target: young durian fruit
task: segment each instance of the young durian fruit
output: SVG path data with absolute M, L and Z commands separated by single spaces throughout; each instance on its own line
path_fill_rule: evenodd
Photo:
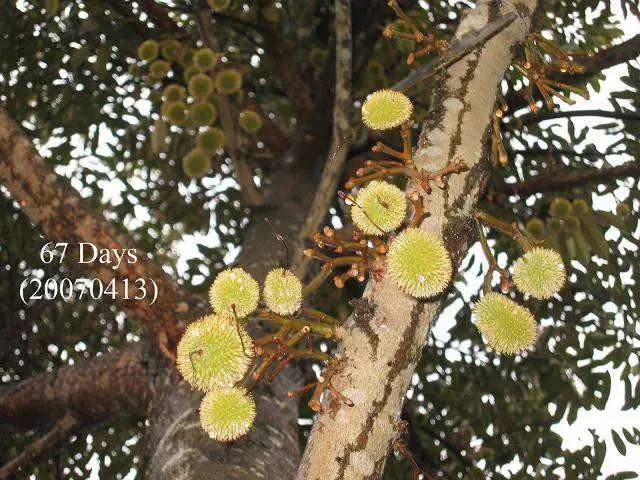
M 264 282 L 263 297 L 268 309 L 280 315 L 290 315 L 296 312 L 300 309 L 302 301 L 302 284 L 298 277 L 292 272 L 283 268 L 275 268 L 268 273 Z
M 233 69 L 226 69 L 218 73 L 215 78 L 215 86 L 217 91 L 223 94 L 230 94 L 235 93 L 240 90 L 242 83 L 242 76 L 237 70 Z
M 575 199 L 572 203 L 572 209 L 575 214 L 580 216 L 588 214 L 591 212 L 591 209 L 586 201 L 582 199 Z
M 222 442 L 234 441 L 247 433 L 253 424 L 256 414 L 255 402 L 252 396 L 243 389 L 236 387 L 228 387 L 214 390 L 206 394 L 200 406 L 200 418 L 202 427 L 211 439 Z
M 207 0 L 207 2 L 211 9 L 217 12 L 223 11 L 229 7 L 231 3 L 231 0 Z
M 351 208 L 351 216 L 354 223 L 364 234 L 379 236 L 396 229 L 400 226 L 405 218 L 407 205 L 404 193 L 396 186 L 388 182 L 375 180 L 368 183 L 365 187 L 360 189 L 355 199 L 355 203 Z
M 220 128 L 212 127 L 198 134 L 196 141 L 197 147 L 205 152 L 214 153 L 219 149 L 223 147 L 225 143 L 225 139 L 223 131 Z
M 241 380 L 249 368 L 251 361 L 250 355 L 253 351 L 253 341 L 244 328 L 213 315 L 209 315 L 189 324 L 178 345 L 176 358 L 177 368 L 187 382 L 194 387 L 205 392 L 220 387 L 231 385 Z
M 251 134 L 255 133 L 261 129 L 263 124 L 262 118 L 259 114 L 254 111 L 250 110 L 243 110 L 239 115 L 239 124 L 242 129 L 246 132 Z
M 162 111 L 163 116 L 173 125 L 183 125 L 187 118 L 187 108 L 185 103 L 181 101 L 177 101 L 163 104 Z
M 369 95 L 362 106 L 362 121 L 370 128 L 376 130 L 386 130 L 395 128 L 401 125 L 409 119 L 413 111 L 413 107 L 409 98 L 403 93 L 388 89 L 376 91 Z
M 241 319 L 251 314 L 257 307 L 259 299 L 259 284 L 251 275 L 241 268 L 231 268 L 223 271 L 218 274 L 210 288 L 209 292 L 209 296 L 212 307 L 215 312 L 224 317 L 230 319 Z
M 526 227 L 527 232 L 535 239 L 540 239 L 544 236 L 545 228 L 545 224 L 541 219 L 537 218 L 532 218 L 527 222 Z
M 571 203 L 567 199 L 562 197 L 558 197 L 553 199 L 550 206 L 550 214 L 555 217 L 562 218 L 566 217 L 572 213 Z
M 537 247 L 528 251 L 514 263 L 512 278 L 518 290 L 537 299 L 546 299 L 550 298 L 561 289 L 565 282 L 566 276 L 563 260 L 559 253 L 554 250 L 546 248 Z
M 160 47 L 160 52 L 165 59 L 170 62 L 173 62 L 180 59 L 183 53 L 183 47 L 181 43 L 177 40 L 173 39 L 166 39 L 161 42 Z
M 193 75 L 188 82 L 188 90 L 190 95 L 197 99 L 204 99 L 210 96 L 214 88 L 212 79 L 207 75 L 202 73 L 198 73 Z
M 140 44 L 137 51 L 139 59 L 145 62 L 150 62 L 154 60 L 158 57 L 159 49 L 159 44 L 154 40 L 146 40 Z
M 163 100 L 168 103 L 183 101 L 186 97 L 186 93 L 185 88 L 180 85 L 174 84 L 170 84 L 165 87 L 162 94 Z
M 185 174 L 191 178 L 201 178 L 211 171 L 212 167 L 211 155 L 199 149 L 195 148 L 188 152 L 182 159 L 182 167 Z
M 452 265 L 450 256 L 442 240 L 432 233 L 416 228 L 407 228 L 398 234 L 391 243 L 387 257 L 388 272 L 393 282 L 404 292 L 414 297 L 421 298 L 432 297 L 444 291 L 451 281 L 452 271 Z
M 218 61 L 219 55 L 212 50 L 208 48 L 202 48 L 195 52 L 193 56 L 193 64 L 198 67 L 201 71 L 205 72 L 210 70 L 214 68 Z
M 535 319 L 529 310 L 503 295 L 493 292 L 489 292 L 475 305 L 474 312 L 476 319 L 476 326 L 487 339 L 489 345 L 495 350 L 500 353 L 512 355 L 533 346 L 537 335 L 537 329 Z
M 194 65 L 190 65 L 186 67 L 185 68 L 183 72 L 183 77 L 184 81 L 188 84 L 192 78 L 193 77 L 201 73 L 200 69 Z
M 208 126 L 214 123 L 217 117 L 217 111 L 214 105 L 208 102 L 204 101 L 192 105 L 189 112 L 189 116 L 191 120 L 195 126 Z
M 169 63 L 164 60 L 155 60 L 150 64 L 149 69 L 149 74 L 152 79 L 156 80 L 160 80 L 166 77 L 170 71 L 171 68 Z

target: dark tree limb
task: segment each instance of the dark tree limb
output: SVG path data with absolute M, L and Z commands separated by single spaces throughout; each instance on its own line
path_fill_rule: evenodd
M 86 203 L 37 153 L 30 140 L 4 109 L 0 108 L 0 179 L 28 218 L 42 229 L 48 238 L 56 242 L 68 242 L 65 259 L 72 268 L 79 269 L 79 243 L 91 242 L 98 248 L 120 251 L 136 248 L 133 239 L 118 231 L 101 216 L 90 209 Z M 105 285 L 115 279 L 120 294 L 125 279 L 132 285 L 141 277 L 150 286 L 152 278 L 156 283 L 159 292 L 152 306 L 152 295 L 138 301 L 132 297 L 126 300 L 122 294 L 117 297 L 127 315 L 142 322 L 163 351 L 170 357 L 179 336 L 180 312 L 185 313 L 189 310 L 189 301 L 194 300 L 184 291 L 141 251 L 137 251 L 137 259 L 135 263 L 120 262 L 119 266 L 94 262 L 88 265 L 94 277 L 99 278 Z
M 31 444 L 14 458 L 4 465 L 0 467 L 0 480 L 4 480 L 12 474 L 17 472 L 54 448 L 59 446 L 78 424 L 78 422 L 72 415 L 67 414 L 55 424 L 51 430 Z
M 634 112 L 622 112 L 599 110 L 573 110 L 571 111 L 554 111 L 552 112 L 544 111 L 536 113 L 530 113 L 522 116 L 517 119 L 524 125 L 528 125 L 534 123 L 538 123 L 547 120 L 562 118 L 587 117 L 593 117 L 610 118 L 626 121 L 640 121 L 640 113 Z
M 0 430 L 6 432 L 48 428 L 61 420 L 66 414 L 71 414 L 79 425 L 90 425 L 109 421 L 126 416 L 142 416 L 146 414 L 153 391 L 146 358 L 141 344 L 133 344 L 125 349 L 107 353 L 79 363 L 62 367 L 53 372 L 44 372 L 0 389 Z
M 604 169 L 598 168 L 592 168 L 568 172 L 565 169 L 564 173 L 540 175 L 524 181 L 512 184 L 502 183 L 494 186 L 492 190 L 513 195 L 528 195 L 541 192 L 567 190 L 577 187 L 584 187 L 590 184 L 608 182 L 615 179 L 622 179 L 630 177 L 638 178 L 640 175 L 640 162 L 634 161 L 618 166 Z
M 619 64 L 636 59 L 640 56 L 640 34 L 639 34 L 621 43 L 602 50 L 596 53 L 591 57 L 586 58 L 581 64 L 585 67 L 585 71 L 580 75 L 590 75 Z

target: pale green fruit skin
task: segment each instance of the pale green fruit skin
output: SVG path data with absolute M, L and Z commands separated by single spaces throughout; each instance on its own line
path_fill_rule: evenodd
M 183 49 L 182 44 L 178 40 L 172 39 L 168 39 L 163 41 L 160 45 L 160 51 L 163 57 L 167 60 L 171 62 L 177 60 L 181 57 Z
M 263 296 L 268 309 L 280 315 L 290 315 L 296 312 L 300 309 L 302 301 L 302 284 L 298 277 L 290 271 L 283 268 L 277 268 L 270 271 L 267 275 L 264 283 Z
M 476 319 L 476 326 L 487 339 L 489 345 L 499 353 L 512 355 L 531 347 L 534 343 L 537 335 L 537 328 L 535 320 L 530 311 L 502 294 L 492 292 L 487 294 L 475 305 L 474 312 Z
M 198 149 L 193 149 L 182 158 L 182 167 L 185 174 L 191 178 L 201 178 L 211 171 L 212 166 L 212 162 L 209 154 Z
M 168 74 L 171 68 L 169 63 L 164 60 L 155 60 L 150 64 L 149 69 L 149 73 L 151 78 L 158 80 L 165 78 Z
M 228 69 L 217 73 L 215 80 L 215 86 L 218 92 L 225 94 L 231 94 L 237 92 L 241 88 L 242 82 L 242 76 L 237 70 L 233 69 Z
M 408 228 L 399 233 L 391 243 L 387 257 L 388 272 L 392 280 L 402 291 L 416 298 L 427 298 L 442 293 L 449 284 L 452 276 L 452 265 L 450 256 L 442 240 L 432 233 L 416 228 Z
M 187 382 L 197 389 L 204 391 L 209 391 L 216 388 L 232 385 L 242 379 L 251 365 L 253 349 L 253 341 L 242 326 L 234 324 L 213 314 L 189 324 L 178 345 L 176 359 L 177 368 Z
M 572 210 L 571 203 L 567 199 L 562 197 L 559 197 L 552 200 L 549 210 L 552 216 L 562 218 L 567 216 L 571 214 Z
M 202 150 L 208 152 L 213 153 L 224 146 L 225 142 L 225 137 L 223 132 L 220 128 L 213 127 L 204 131 L 199 134 L 196 140 L 197 147 Z
M 413 109 L 412 103 L 408 97 L 402 93 L 392 90 L 386 89 L 373 92 L 365 101 L 362 107 L 362 119 L 366 126 L 375 130 L 386 130 L 398 127 L 408 120 L 411 116 Z
M 262 119 L 259 114 L 251 110 L 243 110 L 239 115 L 239 125 L 245 132 L 250 133 L 255 133 L 261 129 L 263 124 Z
M 214 390 L 206 394 L 200 406 L 200 418 L 202 427 L 209 436 L 216 441 L 227 442 L 235 440 L 246 434 L 253 424 L 256 414 L 255 402 L 252 396 L 242 389 L 237 387 L 231 387 Z
M 182 102 L 172 102 L 166 104 L 163 108 L 163 114 L 167 120 L 171 123 L 175 125 L 181 125 L 186 121 L 187 115 L 186 105 Z
M 190 78 L 188 82 L 188 90 L 190 95 L 197 99 L 203 99 L 208 97 L 213 91 L 214 86 L 213 82 L 209 76 L 205 74 L 201 73 L 197 73 Z
M 163 91 L 163 99 L 168 103 L 182 101 L 186 98 L 186 92 L 183 86 L 172 84 L 166 87 Z
M 214 105 L 208 102 L 200 102 L 191 106 L 189 114 L 190 118 L 194 125 L 199 126 L 208 126 L 214 123 L 217 117 L 217 111 Z
M 405 218 L 407 205 L 404 193 L 396 186 L 387 182 L 374 180 L 368 183 L 364 188 L 360 189 L 356 197 L 355 202 L 351 209 L 351 216 L 354 223 L 364 234 L 379 236 L 396 229 L 400 226 Z
M 154 60 L 158 57 L 159 49 L 159 44 L 154 40 L 146 40 L 139 45 L 137 53 L 139 58 L 145 62 L 149 62 Z
M 204 48 L 199 50 L 194 54 L 193 59 L 193 64 L 199 68 L 203 71 L 207 71 L 214 68 L 218 60 L 218 55 L 209 48 Z
M 224 317 L 230 319 L 234 319 L 236 314 L 239 320 L 254 312 L 257 307 L 259 299 L 259 285 L 249 274 L 241 268 L 233 268 L 222 271 L 218 274 L 211 287 L 209 293 L 210 302 L 215 312 Z M 232 306 L 235 305 L 235 316 Z
M 550 298 L 562 288 L 565 282 L 566 276 L 564 265 L 561 255 L 554 250 L 546 248 L 534 248 L 526 253 L 516 261 L 514 265 L 512 278 L 518 290 L 537 299 L 546 299 Z
M 230 6 L 231 2 L 231 0 L 207 0 L 207 2 L 211 9 L 217 12 L 222 11 L 226 9 Z

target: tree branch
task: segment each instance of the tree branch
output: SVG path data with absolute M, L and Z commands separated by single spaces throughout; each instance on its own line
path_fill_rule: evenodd
M 523 125 L 528 125 L 534 123 L 538 123 L 547 120 L 561 118 L 586 117 L 594 117 L 611 118 L 619 120 L 627 120 L 636 121 L 640 120 L 640 113 L 634 112 L 623 112 L 609 111 L 593 109 L 593 110 L 554 111 L 543 111 L 535 113 L 532 112 L 524 115 L 516 119 L 516 121 L 520 121 Z
M 46 428 L 61 420 L 67 414 L 71 414 L 80 425 L 88 425 L 110 421 L 123 416 L 141 416 L 146 414 L 152 395 L 151 379 L 148 370 L 142 344 L 133 344 L 125 349 L 104 354 L 76 364 L 60 367 L 54 372 L 45 372 L 31 376 L 15 384 L 0 388 L 0 427 L 5 431 L 18 431 L 36 428 Z
M 332 139 L 329 156 L 325 164 L 323 172 L 306 220 L 299 234 L 298 245 L 300 245 L 316 231 L 326 216 L 330 205 L 335 197 L 338 184 L 349 152 L 350 142 L 350 115 L 352 107 L 352 98 L 351 89 L 353 60 L 352 55 L 351 0 L 335 0 L 335 53 L 336 57 L 335 82 L 335 93 L 333 111 L 333 128 Z M 296 248 L 296 257 L 293 262 L 300 275 L 304 274 L 307 258 L 302 255 L 302 248 Z
M 540 192 L 568 190 L 575 187 L 585 187 L 590 184 L 610 182 L 614 180 L 632 177 L 636 178 L 640 177 L 640 162 L 634 161 L 618 166 L 604 169 L 598 168 L 592 168 L 574 171 L 565 171 L 553 174 L 540 175 L 527 180 L 512 184 L 502 183 L 496 185 L 492 188 L 495 191 L 512 195 L 529 195 Z
M 73 268 L 78 269 L 79 243 L 90 242 L 97 247 L 119 252 L 136 247 L 130 237 L 119 232 L 101 216 L 92 211 L 78 193 L 53 171 L 38 154 L 29 139 L 10 117 L 4 109 L 0 108 L 0 178 L 14 199 L 32 222 L 38 225 L 49 238 L 57 242 L 68 242 L 65 259 Z M 116 297 L 127 314 L 143 323 L 164 352 L 169 355 L 174 348 L 179 334 L 178 322 L 189 309 L 189 296 L 141 251 L 137 251 L 137 262 L 131 263 L 122 260 L 119 265 L 94 261 L 89 267 L 95 277 L 100 279 L 105 286 L 114 279 L 119 293 L 125 279 L 133 286 L 140 277 L 150 286 L 152 278 L 158 289 L 156 302 L 152 304 L 152 295 L 138 301 L 131 296 L 127 300 L 121 293 Z
M 585 67 L 585 71 L 580 75 L 587 76 L 619 64 L 638 58 L 640 50 L 640 33 L 626 41 L 602 50 L 596 53 L 591 57 L 587 57 L 581 64 Z
M 20 470 L 34 460 L 55 447 L 59 447 L 61 443 L 78 424 L 77 420 L 72 415 L 67 414 L 46 434 L 35 441 L 14 458 L 4 465 L 0 467 L 0 480 L 4 480 L 14 473 Z

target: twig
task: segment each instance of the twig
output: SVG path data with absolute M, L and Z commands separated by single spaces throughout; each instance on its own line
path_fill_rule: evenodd
M 72 415 L 68 414 L 57 422 L 51 430 L 28 446 L 19 454 L 0 468 L 0 480 L 6 479 L 12 474 L 23 468 L 50 449 L 59 445 L 66 437 L 79 423 Z
M 413 71 L 402 80 L 391 87 L 393 90 L 402 91 L 406 90 L 415 84 L 429 78 L 458 61 L 474 49 L 487 41 L 511 24 L 517 17 L 517 13 L 511 12 L 494 20 L 478 31 L 473 31 L 466 34 L 456 41 L 451 44 L 450 48 L 443 52 L 440 57 L 429 62 Z
M 333 131 L 329 157 L 326 163 L 306 220 L 299 234 L 300 244 L 319 228 L 335 195 L 336 191 L 350 147 L 350 131 L 349 120 L 351 108 L 352 46 L 351 17 L 351 0 L 335 0 L 336 69 L 335 94 L 333 112 Z M 299 251 L 294 262 L 297 271 L 303 270 L 308 261 Z

